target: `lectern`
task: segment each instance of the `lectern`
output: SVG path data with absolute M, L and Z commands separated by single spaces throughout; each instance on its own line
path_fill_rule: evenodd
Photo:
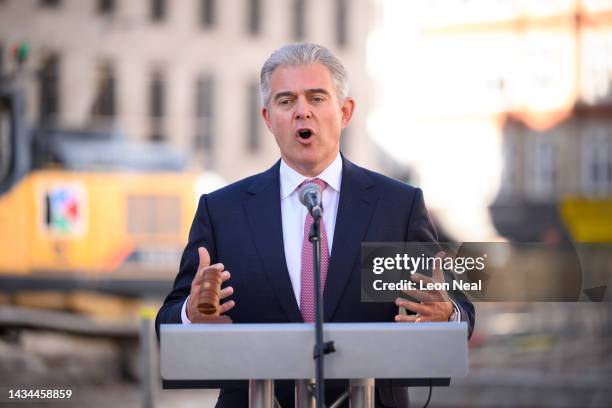
M 314 407 L 309 385 L 314 375 L 313 347 L 315 341 L 313 323 L 286 324 L 161 324 L 161 376 L 168 388 L 193 387 L 217 388 L 236 380 L 249 380 L 249 406 L 255 408 L 274 408 L 274 379 L 296 379 L 296 407 Z M 374 406 L 374 380 L 395 380 L 399 384 L 449 384 L 448 378 L 466 376 L 468 369 L 467 327 L 465 322 L 407 324 L 397 323 L 326 323 L 324 327 L 324 341 L 334 341 L 336 351 L 325 357 L 325 379 L 350 379 L 350 389 L 346 395 L 350 399 L 352 408 Z

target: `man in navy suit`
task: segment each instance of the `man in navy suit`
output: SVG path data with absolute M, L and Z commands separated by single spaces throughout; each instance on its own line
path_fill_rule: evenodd
M 397 303 L 361 303 L 360 298 L 360 242 L 436 242 L 436 233 L 428 215 L 421 190 L 360 167 L 347 160 L 339 151 L 341 130 L 349 124 L 356 104 L 348 94 L 346 72 L 340 61 L 327 49 L 315 44 L 294 44 L 277 49 L 265 63 L 261 71 L 262 117 L 280 148 L 281 159 L 268 170 L 201 197 L 174 285 L 157 316 L 156 329 L 163 323 L 196 323 L 203 319 L 197 308 L 203 271 L 212 267 L 223 271 L 223 281 L 221 313 L 226 314 L 236 323 L 291 323 L 311 320 L 312 292 L 309 286 L 313 276 L 305 259 L 311 244 L 303 236 L 308 224 L 307 210 L 299 202 L 297 190 L 304 182 L 315 182 L 323 187 L 322 256 L 325 265 L 322 269 L 324 314 L 325 322 L 409 322 L 467 320 L 470 334 L 474 323 L 474 307 L 465 297 L 450 295 L 442 291 L 420 302 L 397 299 Z M 217 407 L 247 407 L 247 388 L 221 389 Z M 377 389 L 377 406 L 407 406 L 407 395 L 401 390 Z M 283 407 L 293 406 L 293 383 L 276 382 L 276 395 Z M 343 390 L 327 387 L 327 399 L 330 404 Z M 398 306 L 407 309 L 407 314 L 398 314 Z

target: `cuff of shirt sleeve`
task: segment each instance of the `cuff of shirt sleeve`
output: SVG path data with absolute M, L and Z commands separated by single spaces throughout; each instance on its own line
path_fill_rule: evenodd
M 183 324 L 191 324 L 191 322 L 188 317 L 187 314 L 186 309 L 189 298 L 189 295 L 183 304 L 181 311 L 181 319 Z
M 453 312 L 450 317 L 448 321 L 451 322 L 460 322 L 461 320 L 461 314 L 460 310 L 454 301 L 451 298 L 451 302 L 453 303 L 453 308 L 454 308 Z

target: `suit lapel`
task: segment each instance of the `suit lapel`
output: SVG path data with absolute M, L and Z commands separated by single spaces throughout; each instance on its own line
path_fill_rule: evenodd
M 343 158 L 342 182 L 330 262 L 324 290 L 324 311 L 325 321 L 330 321 L 335 312 L 349 280 L 353 267 L 359 256 L 362 241 L 367 231 L 378 198 L 372 189 L 374 183 L 365 171 Z
M 264 269 L 278 299 L 290 322 L 301 322 L 302 318 L 294 294 L 287 267 L 284 250 L 281 209 L 280 204 L 279 161 L 270 169 L 256 178 L 248 191 L 250 195 L 244 202 L 244 206 L 248 219 L 253 240 L 264 265 Z

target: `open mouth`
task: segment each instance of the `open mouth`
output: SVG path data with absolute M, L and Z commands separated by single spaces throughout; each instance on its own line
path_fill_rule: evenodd
M 303 139 L 307 139 L 311 137 L 312 133 L 312 130 L 308 129 L 301 129 L 297 131 L 298 136 Z

